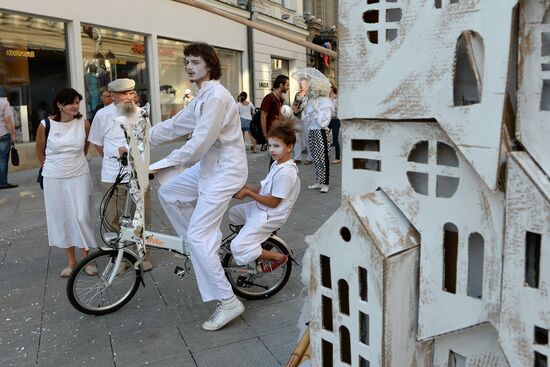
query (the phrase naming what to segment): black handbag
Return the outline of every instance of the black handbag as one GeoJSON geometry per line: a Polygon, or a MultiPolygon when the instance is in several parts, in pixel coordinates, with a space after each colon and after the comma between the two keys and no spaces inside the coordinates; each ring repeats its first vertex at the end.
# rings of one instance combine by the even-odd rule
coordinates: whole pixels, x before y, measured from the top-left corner
{"type": "Polygon", "coordinates": [[[13,166],[19,166],[20,161],[19,159],[19,155],[17,150],[15,147],[15,145],[12,145],[11,148],[11,162],[13,166]]]}
{"type": "MultiPolygon", "coordinates": [[[[48,117],[46,115],[45,120],[45,135],[44,152],[46,149],[47,141],[50,129],[50,121],[48,117]]],[[[42,176],[43,167],[41,167],[38,172],[37,182],[42,190],[43,190],[43,174],[42,176]]]]}

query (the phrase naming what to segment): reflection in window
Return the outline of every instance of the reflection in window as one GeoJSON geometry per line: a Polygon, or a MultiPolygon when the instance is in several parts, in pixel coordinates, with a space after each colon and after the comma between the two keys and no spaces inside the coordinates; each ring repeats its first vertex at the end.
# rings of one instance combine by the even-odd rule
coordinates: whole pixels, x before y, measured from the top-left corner
{"type": "Polygon", "coordinates": [[[51,104],[56,91],[69,84],[69,80],[65,36],[65,23],[53,20],[26,15],[22,15],[0,12],[0,98],[6,98],[12,108],[17,142],[26,142],[35,141],[37,129],[41,120],[51,112],[51,104]]]}
{"type": "MultiPolygon", "coordinates": [[[[189,82],[185,69],[183,50],[185,46],[189,44],[189,42],[158,38],[158,55],[159,63],[161,115],[162,120],[169,118],[179,111],[184,107],[184,91],[189,88],[194,96],[197,94],[197,89],[194,83],[189,82]]],[[[241,91],[242,93],[241,53],[236,51],[214,47],[220,60],[222,75],[220,80],[221,84],[227,88],[233,96],[237,96],[241,91]]]]}
{"type": "Polygon", "coordinates": [[[144,105],[149,101],[148,78],[146,67],[146,58],[145,37],[132,33],[86,25],[82,25],[81,30],[85,89],[86,107],[86,117],[91,121],[99,109],[104,107],[100,99],[101,89],[106,87],[110,81],[121,78],[132,78],[136,83],[135,89],[139,97],[139,104],[144,105]]]}

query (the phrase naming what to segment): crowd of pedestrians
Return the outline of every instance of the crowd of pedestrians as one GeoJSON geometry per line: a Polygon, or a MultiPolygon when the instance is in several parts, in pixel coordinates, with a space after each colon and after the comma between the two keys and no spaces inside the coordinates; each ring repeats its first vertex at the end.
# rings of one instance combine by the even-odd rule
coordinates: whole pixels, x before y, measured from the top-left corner
{"type": "MultiPolygon", "coordinates": [[[[225,275],[218,256],[221,237],[220,224],[232,198],[252,201],[233,207],[229,213],[230,222],[243,227],[230,246],[238,265],[254,263],[258,272],[270,272],[288,262],[288,256],[262,249],[261,243],[286,222],[300,191],[297,163],[315,164],[316,182],[307,187],[325,193],[329,191],[330,164],[340,163],[339,122],[336,114],[337,88],[324,77],[305,72],[296,77],[300,88],[290,106],[284,101],[290,85],[288,76],[280,75],[274,79],[272,91],[264,97],[257,113],[245,92],[240,93],[236,102],[229,92],[219,81],[222,72],[219,58],[212,47],[204,43],[194,43],[184,47],[185,71],[198,90],[196,97],[186,89],[184,108],[172,117],[156,124],[150,129],[149,138],[152,147],[180,137],[193,136],[164,159],[168,166],[185,165],[185,169],[159,188],[158,195],[161,205],[174,229],[188,244],[202,301],[219,300],[214,313],[202,326],[204,330],[218,330],[245,311],[243,304],[235,295],[225,275]],[[260,185],[247,183],[246,136],[248,132],[251,152],[256,152],[257,142],[251,131],[251,123],[256,113],[259,121],[262,141],[266,140],[270,161],[267,175],[260,185]],[[330,162],[329,127],[331,131],[337,157],[330,162]],[[307,159],[301,160],[305,151],[307,159]]],[[[107,89],[101,90],[101,100],[90,123],[79,113],[82,96],[73,88],[64,88],[58,91],[52,102],[52,113],[44,117],[38,129],[36,143],[36,155],[42,167],[43,184],[49,245],[65,249],[68,264],[61,272],[61,277],[68,277],[77,264],[77,247],[81,256],[86,256],[91,248],[95,248],[93,186],[86,156],[91,142],[101,157],[101,190],[104,194],[111,190],[120,168],[118,160],[129,148],[118,118],[137,121],[140,112],[134,80],[122,78],[110,82],[107,89]]],[[[10,106],[0,100],[0,189],[16,187],[7,181],[7,149],[16,142],[10,106]]],[[[110,228],[116,232],[120,230],[119,217],[125,201],[127,178],[115,188],[114,198],[103,215],[110,228]]],[[[151,213],[150,199],[146,198],[146,227],[150,227],[151,213]]],[[[92,277],[98,270],[89,264],[84,271],[92,277]]],[[[150,270],[153,265],[145,259],[141,264],[145,271],[150,270]]]]}

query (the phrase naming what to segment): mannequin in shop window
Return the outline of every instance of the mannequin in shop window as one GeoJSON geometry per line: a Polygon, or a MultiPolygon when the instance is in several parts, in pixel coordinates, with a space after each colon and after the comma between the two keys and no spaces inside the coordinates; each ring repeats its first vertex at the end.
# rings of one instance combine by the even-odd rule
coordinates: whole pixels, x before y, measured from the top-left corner
{"type": "Polygon", "coordinates": [[[97,71],[97,67],[94,63],[88,66],[88,70],[85,76],[85,82],[87,94],[87,110],[88,116],[92,116],[94,112],[94,108],[100,103],[99,95],[98,80],[97,71]]]}

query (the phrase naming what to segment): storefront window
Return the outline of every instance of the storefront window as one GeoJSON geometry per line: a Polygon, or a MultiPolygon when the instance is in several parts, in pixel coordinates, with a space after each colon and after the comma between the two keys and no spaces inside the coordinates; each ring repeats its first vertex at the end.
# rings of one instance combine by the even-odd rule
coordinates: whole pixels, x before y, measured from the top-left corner
{"type": "Polygon", "coordinates": [[[35,141],[36,131],[41,119],[50,112],[53,98],[57,90],[69,84],[65,36],[65,26],[63,22],[31,16],[0,12],[0,98],[7,98],[14,112],[14,120],[18,142],[24,142],[35,141]]]}
{"type": "MultiPolygon", "coordinates": [[[[158,38],[158,51],[160,82],[161,115],[163,120],[169,118],[183,108],[183,99],[185,90],[190,89],[195,96],[197,92],[196,85],[189,82],[185,69],[183,48],[190,43],[186,42],[158,38]]],[[[242,90],[241,53],[236,51],[214,47],[220,60],[222,72],[221,83],[229,90],[232,95],[236,97],[242,90]]]]}
{"type": "Polygon", "coordinates": [[[81,29],[86,103],[86,117],[91,121],[97,110],[103,107],[100,97],[101,91],[111,81],[118,78],[132,78],[136,83],[136,90],[139,96],[139,102],[142,106],[148,102],[148,77],[146,67],[145,36],[116,30],[83,25],[81,29]]]}
{"type": "MultiPolygon", "coordinates": [[[[289,61],[284,59],[277,58],[271,57],[271,77],[272,81],[271,86],[273,86],[274,79],[279,75],[284,75],[290,78],[289,71],[289,61]]],[[[290,100],[288,92],[284,97],[283,104],[290,105],[290,100]]]]}

